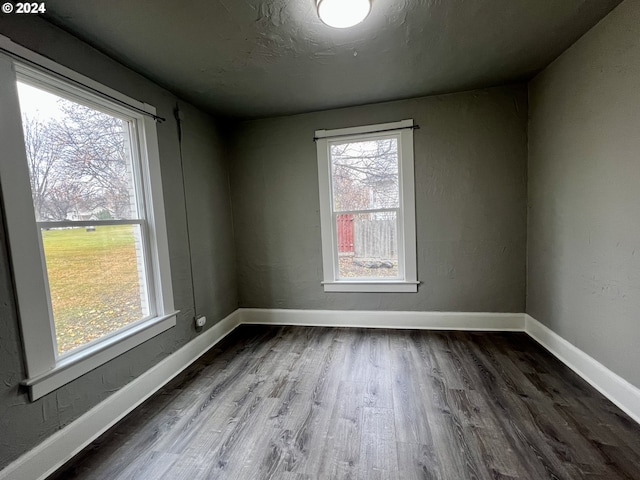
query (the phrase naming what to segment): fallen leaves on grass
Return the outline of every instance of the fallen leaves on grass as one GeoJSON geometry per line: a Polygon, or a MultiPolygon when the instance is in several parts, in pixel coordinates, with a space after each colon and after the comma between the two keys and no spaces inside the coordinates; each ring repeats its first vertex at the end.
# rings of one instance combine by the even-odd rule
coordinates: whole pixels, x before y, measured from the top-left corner
{"type": "Polygon", "coordinates": [[[385,265],[384,269],[379,266],[373,268],[369,268],[363,265],[383,264],[380,260],[370,262],[359,260],[352,256],[339,256],[339,272],[340,278],[363,278],[367,279],[376,278],[396,278],[398,275],[398,268],[397,261],[386,260],[385,262],[389,263],[392,265],[390,269],[385,265]]]}

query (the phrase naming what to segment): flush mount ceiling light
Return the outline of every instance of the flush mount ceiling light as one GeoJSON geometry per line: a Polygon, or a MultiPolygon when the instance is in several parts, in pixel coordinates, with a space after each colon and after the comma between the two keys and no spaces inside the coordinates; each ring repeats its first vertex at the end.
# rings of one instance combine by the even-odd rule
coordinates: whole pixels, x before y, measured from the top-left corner
{"type": "Polygon", "coordinates": [[[320,18],[326,25],[337,28],[347,28],[355,25],[361,22],[366,18],[370,11],[371,5],[371,0],[317,0],[317,4],[318,14],[320,18]]]}

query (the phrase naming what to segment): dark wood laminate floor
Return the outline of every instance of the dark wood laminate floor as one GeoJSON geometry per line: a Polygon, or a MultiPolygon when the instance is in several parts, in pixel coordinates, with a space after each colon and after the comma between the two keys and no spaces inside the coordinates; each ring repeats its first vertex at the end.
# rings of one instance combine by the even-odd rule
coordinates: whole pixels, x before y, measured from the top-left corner
{"type": "Polygon", "coordinates": [[[640,426],[632,420],[523,333],[484,333],[296,327],[242,326],[54,475],[54,479],[189,479],[277,479],[294,480],[317,479],[454,479],[640,479],[640,426]]]}

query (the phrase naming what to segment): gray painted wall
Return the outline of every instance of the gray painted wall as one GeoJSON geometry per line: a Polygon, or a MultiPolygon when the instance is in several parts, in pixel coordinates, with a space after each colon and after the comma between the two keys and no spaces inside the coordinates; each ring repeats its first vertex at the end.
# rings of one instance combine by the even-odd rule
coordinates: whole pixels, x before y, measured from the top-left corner
{"type": "Polygon", "coordinates": [[[231,168],[232,196],[237,254],[240,306],[245,307],[278,308],[455,311],[523,312],[525,299],[527,114],[526,86],[511,86],[491,89],[246,122],[237,125],[232,145],[233,163],[231,168]],[[321,285],[322,271],[316,149],[312,138],[316,129],[328,129],[401,120],[412,117],[421,128],[415,131],[415,156],[418,260],[419,292],[398,294],[342,293],[324,293],[321,285]]]}
{"type": "Polygon", "coordinates": [[[176,327],[166,332],[35,402],[31,403],[18,385],[25,376],[3,221],[0,225],[0,433],[0,469],[82,414],[196,336],[192,321],[194,310],[192,296],[190,264],[194,266],[195,293],[197,312],[209,316],[209,327],[237,308],[234,249],[227,166],[219,128],[211,118],[187,104],[179,102],[184,114],[184,133],[183,150],[191,246],[189,250],[177,130],[173,114],[177,99],[171,94],[47,23],[33,17],[0,16],[0,33],[34,50],[132,97],[156,106],[160,115],[168,120],[158,126],[158,132],[175,302],[177,308],[181,310],[176,327]]]}
{"type": "Polygon", "coordinates": [[[530,83],[528,271],[527,312],[535,318],[636,386],[640,386],[640,193],[640,1],[626,0],[530,83]]]}

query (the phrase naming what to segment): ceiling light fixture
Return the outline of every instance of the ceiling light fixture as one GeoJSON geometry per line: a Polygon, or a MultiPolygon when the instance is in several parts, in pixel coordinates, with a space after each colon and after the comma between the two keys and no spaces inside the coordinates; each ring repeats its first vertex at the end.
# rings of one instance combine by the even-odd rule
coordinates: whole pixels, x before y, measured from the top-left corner
{"type": "Polygon", "coordinates": [[[317,0],[318,15],[322,22],[329,26],[337,28],[347,28],[355,25],[363,21],[369,13],[371,8],[371,0],[317,0]]]}

